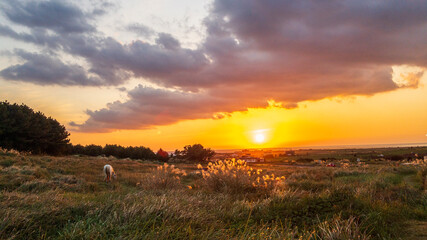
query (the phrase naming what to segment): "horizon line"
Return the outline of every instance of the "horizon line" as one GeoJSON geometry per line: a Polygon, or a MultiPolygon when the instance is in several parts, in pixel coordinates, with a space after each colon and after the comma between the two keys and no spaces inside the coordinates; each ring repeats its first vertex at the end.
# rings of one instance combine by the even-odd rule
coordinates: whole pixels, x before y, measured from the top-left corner
{"type": "Polygon", "coordinates": [[[248,148],[237,148],[223,149],[225,148],[218,149],[210,148],[213,150],[219,152],[225,153],[228,151],[237,151],[245,149],[251,150],[272,149],[280,150],[291,149],[295,150],[318,149],[316,150],[325,149],[331,150],[336,149],[360,149],[381,148],[404,147],[427,147],[427,142],[418,142],[416,143],[392,143],[384,144],[380,143],[370,144],[360,144],[328,145],[311,146],[287,147],[262,147],[256,148],[252,147],[248,148]]]}

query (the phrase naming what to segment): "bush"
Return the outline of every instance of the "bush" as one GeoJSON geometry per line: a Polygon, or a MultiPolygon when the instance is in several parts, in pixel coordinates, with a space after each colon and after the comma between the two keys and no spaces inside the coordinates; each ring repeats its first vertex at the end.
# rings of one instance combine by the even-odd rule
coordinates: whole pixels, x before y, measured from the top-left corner
{"type": "MultiPolygon", "coordinates": [[[[246,161],[233,159],[231,160],[218,161],[214,163],[209,163],[207,170],[202,170],[203,179],[202,183],[207,189],[218,192],[241,193],[261,191],[269,191],[275,188],[278,183],[282,182],[286,178],[282,177],[275,177],[274,174],[268,175],[262,174],[262,170],[255,170],[246,165],[246,161]]],[[[198,168],[203,169],[199,163],[198,168]]]]}

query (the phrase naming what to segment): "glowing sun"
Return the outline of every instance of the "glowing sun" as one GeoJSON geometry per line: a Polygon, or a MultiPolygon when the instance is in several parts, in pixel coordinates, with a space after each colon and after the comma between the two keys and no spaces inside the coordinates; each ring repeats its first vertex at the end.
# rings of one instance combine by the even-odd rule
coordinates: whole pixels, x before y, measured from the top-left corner
{"type": "Polygon", "coordinates": [[[263,143],[265,140],[265,135],[261,133],[257,133],[254,137],[255,142],[259,143],[263,143]]]}

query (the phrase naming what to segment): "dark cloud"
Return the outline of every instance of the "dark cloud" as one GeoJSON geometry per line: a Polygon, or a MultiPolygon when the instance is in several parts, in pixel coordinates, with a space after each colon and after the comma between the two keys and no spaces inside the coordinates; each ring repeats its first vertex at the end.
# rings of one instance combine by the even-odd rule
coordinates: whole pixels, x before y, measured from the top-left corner
{"type": "Polygon", "coordinates": [[[427,6],[424,1],[412,1],[408,2],[400,1],[356,1],[352,0],[338,1],[295,1],[269,0],[261,2],[254,0],[240,0],[236,1],[216,0],[213,6],[211,18],[214,22],[208,21],[208,25],[215,25],[224,18],[229,19],[220,26],[239,38],[250,44],[251,49],[255,48],[267,52],[273,52],[277,54],[301,58],[305,57],[316,60],[325,60],[333,62],[370,63],[416,63],[426,63],[425,56],[426,51],[421,43],[427,39],[426,29],[427,11],[427,6]]]}
{"type": "MultiPolygon", "coordinates": [[[[140,24],[127,25],[127,29],[136,32],[145,37],[156,37],[153,44],[138,40],[124,44],[113,38],[99,34],[89,20],[94,18],[73,5],[57,1],[7,4],[10,11],[6,15],[10,21],[32,28],[30,33],[19,33],[6,26],[0,26],[0,34],[19,40],[63,51],[72,56],[82,58],[88,63],[88,70],[78,82],[75,78],[78,67],[70,66],[74,71],[59,80],[82,85],[90,85],[94,82],[104,85],[121,85],[131,77],[142,77],[157,86],[173,90],[162,90],[140,87],[130,91],[128,101],[109,104],[106,108],[96,111],[88,111],[89,119],[84,125],[73,124],[82,130],[93,131],[122,128],[143,128],[173,123],[180,120],[213,117],[219,120],[230,112],[244,110],[248,107],[266,107],[268,100],[274,100],[285,108],[296,108],[299,101],[316,100],[334,96],[371,95],[381,92],[392,91],[402,87],[417,88],[423,72],[406,76],[406,82],[397,84],[392,79],[392,66],[397,65],[427,66],[427,6],[424,1],[370,1],[348,0],[339,1],[245,0],[214,0],[205,21],[206,37],[196,50],[183,47],[178,39],[167,33],[155,33],[147,26],[140,24]],[[67,12],[66,17],[69,21],[52,22],[55,15],[40,21],[40,16],[48,14],[46,6],[50,4],[61,12],[67,12]],[[41,28],[49,31],[34,31],[41,28]],[[94,76],[94,80],[86,76],[94,76]]],[[[2,71],[2,75],[5,79],[35,82],[42,84],[59,83],[50,81],[62,67],[54,68],[50,71],[36,72],[32,75],[25,74],[29,66],[36,66],[34,59],[22,57],[28,61],[22,65],[12,66],[2,71]],[[44,75],[47,80],[32,78],[44,75]]]]}
{"type": "Polygon", "coordinates": [[[196,93],[185,93],[178,91],[172,91],[161,89],[156,89],[140,85],[128,92],[129,100],[123,103],[118,101],[108,104],[106,108],[94,111],[88,110],[86,112],[90,117],[84,124],[77,124],[71,121],[70,125],[76,127],[81,131],[91,132],[108,131],[116,129],[142,129],[151,128],[157,125],[162,125],[171,124],[183,119],[188,119],[211,118],[212,114],[222,109],[221,105],[224,100],[217,98],[213,98],[207,95],[196,93]]]}
{"type": "Polygon", "coordinates": [[[16,81],[27,81],[42,85],[50,85],[54,84],[61,85],[76,85],[97,86],[104,85],[101,78],[91,77],[87,75],[85,70],[81,66],[74,64],[64,64],[59,58],[48,55],[26,52],[22,50],[16,50],[14,54],[27,61],[25,63],[11,66],[0,71],[0,76],[6,79],[16,81]]]}
{"type": "MultiPolygon", "coordinates": [[[[61,50],[73,56],[82,57],[88,63],[89,71],[86,75],[92,75],[103,80],[97,82],[101,85],[121,85],[131,77],[147,77],[155,81],[166,78],[176,73],[193,72],[202,67],[207,61],[202,51],[181,48],[179,41],[169,34],[160,33],[155,41],[159,44],[151,44],[138,40],[127,44],[123,44],[114,39],[92,31],[86,32],[82,31],[75,34],[63,35],[63,31],[72,29],[66,23],[61,29],[61,22],[49,24],[39,24],[37,28],[30,28],[32,33],[19,33],[4,25],[0,25],[0,35],[7,36],[22,41],[33,43],[37,45],[50,47],[50,50],[61,50]],[[50,33],[40,26],[50,26],[50,33]]],[[[19,71],[25,71],[24,67],[12,66],[4,70],[3,78],[11,80],[31,82],[45,85],[54,84],[69,85],[71,82],[59,83],[63,78],[58,79],[55,83],[50,80],[56,78],[59,73],[53,71],[61,68],[53,68],[49,71],[44,71],[33,75],[34,79],[25,72],[20,74],[19,71]],[[46,82],[41,79],[35,76],[46,76],[46,82]],[[25,75],[25,78],[18,78],[25,75]],[[13,74],[5,74],[13,72],[13,74]]],[[[45,11],[41,11],[36,8],[29,16],[9,17],[11,21],[21,24],[33,21],[31,16],[49,14],[45,11]],[[25,17],[29,18],[24,21],[25,17]]],[[[65,4],[58,9],[72,9],[75,17],[82,17],[84,12],[64,2],[44,2],[42,3],[56,5],[65,4]]],[[[21,8],[30,11],[34,2],[19,3],[14,11],[10,12],[19,12],[21,8]]],[[[85,82],[89,78],[82,78],[81,81],[74,81],[75,84],[79,84],[83,86],[94,85],[93,82],[85,82]]],[[[85,29],[88,21],[73,21],[76,25],[81,25],[80,29],[85,29]]],[[[35,65],[34,61],[23,65],[35,65]]],[[[15,6],[7,6],[11,9],[15,6]]],[[[26,26],[33,26],[28,24],[26,26]]]]}
{"type": "Polygon", "coordinates": [[[91,31],[95,31],[95,27],[88,22],[89,15],[85,13],[78,7],[66,1],[55,0],[45,1],[25,1],[27,2],[16,0],[4,0],[1,5],[4,10],[5,16],[11,21],[32,28],[41,28],[50,29],[64,34],[69,33],[78,33],[91,31]]]}
{"type": "Polygon", "coordinates": [[[180,48],[180,42],[170,34],[166,33],[159,33],[159,35],[157,39],[156,38],[156,43],[166,49],[171,50],[176,50],[180,48]]]}
{"type": "Polygon", "coordinates": [[[60,43],[61,39],[59,36],[50,34],[45,30],[41,29],[33,29],[32,28],[31,33],[19,33],[10,28],[10,27],[3,25],[0,24],[0,35],[3,36],[7,36],[17,40],[33,43],[37,45],[46,46],[53,49],[58,49],[60,46],[59,41],[60,43]]]}
{"type": "Polygon", "coordinates": [[[150,78],[154,82],[163,85],[167,84],[166,79],[176,74],[185,73],[190,74],[198,71],[207,64],[207,60],[201,50],[192,50],[179,47],[179,43],[173,42],[174,38],[163,39],[159,38],[163,45],[157,45],[151,44],[137,40],[129,44],[122,44],[111,38],[99,40],[94,42],[90,42],[88,46],[91,47],[90,54],[85,51],[80,51],[80,45],[72,43],[70,51],[83,55],[96,69],[102,71],[109,69],[122,69],[131,72],[133,76],[150,78]]]}

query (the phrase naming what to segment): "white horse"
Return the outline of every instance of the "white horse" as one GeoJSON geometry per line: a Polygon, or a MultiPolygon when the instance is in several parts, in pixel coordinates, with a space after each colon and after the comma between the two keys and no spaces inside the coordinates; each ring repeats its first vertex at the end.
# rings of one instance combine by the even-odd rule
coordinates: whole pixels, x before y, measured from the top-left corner
{"type": "Polygon", "coordinates": [[[112,166],[107,164],[107,165],[104,166],[103,171],[105,176],[104,181],[109,182],[111,181],[111,176],[114,179],[118,178],[117,177],[112,166]]]}

